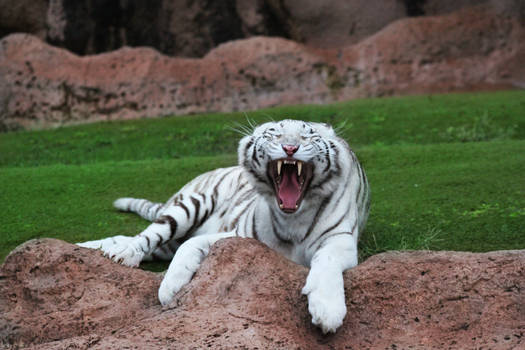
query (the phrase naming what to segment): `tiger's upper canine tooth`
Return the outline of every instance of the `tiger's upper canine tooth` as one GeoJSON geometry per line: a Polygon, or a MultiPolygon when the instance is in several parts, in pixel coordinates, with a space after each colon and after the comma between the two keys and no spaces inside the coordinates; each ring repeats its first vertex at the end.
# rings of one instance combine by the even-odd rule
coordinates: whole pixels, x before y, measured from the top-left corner
{"type": "Polygon", "coordinates": [[[297,163],[297,168],[298,176],[300,176],[302,171],[302,163],[303,162],[299,161],[297,163]]]}
{"type": "Polygon", "coordinates": [[[277,170],[279,176],[281,174],[281,170],[283,161],[282,160],[278,160],[277,163],[277,170]]]}

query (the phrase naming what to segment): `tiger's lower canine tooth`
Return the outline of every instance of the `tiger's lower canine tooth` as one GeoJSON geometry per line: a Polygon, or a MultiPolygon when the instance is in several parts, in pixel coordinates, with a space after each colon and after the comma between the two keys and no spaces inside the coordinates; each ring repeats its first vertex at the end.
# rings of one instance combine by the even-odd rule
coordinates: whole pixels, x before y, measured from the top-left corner
{"type": "Polygon", "coordinates": [[[277,170],[279,176],[281,173],[282,164],[282,160],[278,160],[277,163],[277,170]]]}
{"type": "Polygon", "coordinates": [[[302,163],[303,162],[299,161],[297,163],[297,168],[298,176],[300,176],[302,171],[302,163]]]}

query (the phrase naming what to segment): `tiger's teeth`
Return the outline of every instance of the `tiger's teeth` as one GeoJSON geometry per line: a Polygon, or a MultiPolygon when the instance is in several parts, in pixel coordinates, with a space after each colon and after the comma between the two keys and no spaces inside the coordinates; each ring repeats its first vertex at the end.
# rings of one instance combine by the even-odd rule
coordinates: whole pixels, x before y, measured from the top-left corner
{"type": "Polygon", "coordinates": [[[297,162],[297,168],[298,176],[301,176],[302,168],[302,162],[298,161],[300,162],[297,162]]]}
{"type": "Polygon", "coordinates": [[[279,176],[281,174],[282,162],[283,164],[282,160],[278,160],[277,163],[277,170],[279,176]]]}
{"type": "Polygon", "coordinates": [[[285,206],[281,203],[282,204],[279,204],[280,209],[283,209],[284,207],[285,206]]]}

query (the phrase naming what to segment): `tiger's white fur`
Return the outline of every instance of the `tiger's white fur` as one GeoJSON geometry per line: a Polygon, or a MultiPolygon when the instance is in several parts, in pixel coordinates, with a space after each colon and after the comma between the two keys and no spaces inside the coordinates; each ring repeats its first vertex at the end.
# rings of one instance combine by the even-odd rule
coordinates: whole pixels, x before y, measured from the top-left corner
{"type": "Polygon", "coordinates": [[[290,120],[261,124],[250,134],[241,139],[238,149],[239,165],[202,174],[186,185],[164,204],[150,202],[142,199],[120,198],[113,204],[120,210],[135,212],[154,223],[135,237],[118,236],[79,244],[84,247],[102,249],[113,260],[129,266],[138,266],[141,261],[155,257],[172,261],[159,289],[159,300],[164,305],[171,303],[182,286],[189,282],[213,243],[220,239],[235,236],[255,238],[297,263],[311,267],[302,293],[308,296],[309,310],[313,322],[325,332],[334,332],[342,324],[346,311],[342,272],[358,264],[357,251],[358,237],[367,220],[369,204],[369,189],[366,176],[356,157],[343,139],[339,138],[329,125],[290,120]],[[283,165],[282,176],[277,176],[276,164],[279,159],[303,164],[302,177],[293,173],[299,165],[283,165]],[[289,191],[293,195],[288,195],[278,186],[285,181],[293,181],[289,191]],[[302,182],[302,201],[294,199],[297,194],[294,190],[302,182]],[[297,210],[289,206],[294,202],[299,204],[297,210]],[[279,208],[285,201],[288,208],[279,208]]]}

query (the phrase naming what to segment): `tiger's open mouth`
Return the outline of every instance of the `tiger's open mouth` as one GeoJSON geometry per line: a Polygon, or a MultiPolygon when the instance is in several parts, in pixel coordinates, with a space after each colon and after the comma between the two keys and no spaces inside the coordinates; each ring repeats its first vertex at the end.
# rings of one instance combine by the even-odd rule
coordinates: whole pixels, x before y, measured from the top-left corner
{"type": "Polygon", "coordinates": [[[272,179],[276,196],[277,202],[281,210],[287,213],[293,213],[299,208],[305,192],[312,178],[313,172],[313,165],[291,158],[285,158],[268,162],[268,176],[272,179]]]}

